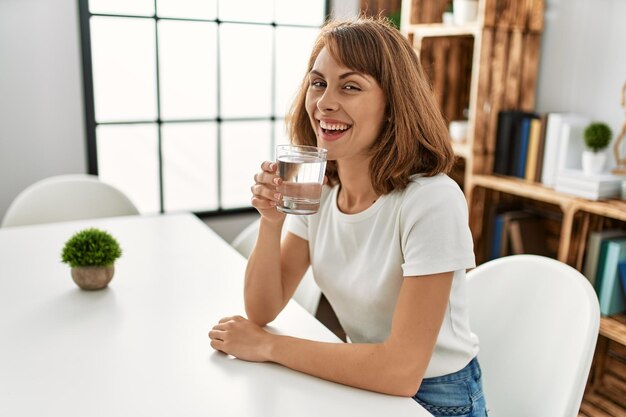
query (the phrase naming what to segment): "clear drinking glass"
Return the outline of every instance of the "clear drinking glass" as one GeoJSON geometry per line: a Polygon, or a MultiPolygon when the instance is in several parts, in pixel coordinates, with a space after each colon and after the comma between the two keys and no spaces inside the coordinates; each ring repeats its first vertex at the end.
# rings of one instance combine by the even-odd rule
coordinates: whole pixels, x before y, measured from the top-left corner
{"type": "Polygon", "coordinates": [[[324,175],[326,166],[327,150],[311,146],[293,145],[277,145],[276,150],[276,159],[278,166],[278,174],[283,181],[279,188],[282,198],[277,207],[279,211],[290,214],[305,215],[313,214],[318,212],[324,175]]]}

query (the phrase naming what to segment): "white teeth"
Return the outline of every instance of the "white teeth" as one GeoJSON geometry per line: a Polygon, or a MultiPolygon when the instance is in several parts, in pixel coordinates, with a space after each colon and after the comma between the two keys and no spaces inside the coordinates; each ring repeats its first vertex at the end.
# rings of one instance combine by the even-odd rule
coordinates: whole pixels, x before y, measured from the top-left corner
{"type": "Polygon", "coordinates": [[[322,120],[320,120],[320,125],[323,129],[328,130],[345,130],[349,128],[350,126],[345,124],[337,123],[329,123],[325,122],[322,120]]]}

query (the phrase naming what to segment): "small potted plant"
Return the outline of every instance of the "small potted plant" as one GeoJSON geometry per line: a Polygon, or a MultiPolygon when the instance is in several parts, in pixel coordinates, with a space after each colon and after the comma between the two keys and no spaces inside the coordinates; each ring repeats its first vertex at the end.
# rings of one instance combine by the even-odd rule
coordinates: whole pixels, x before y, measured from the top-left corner
{"type": "Polygon", "coordinates": [[[75,283],[83,290],[98,290],[106,287],[113,277],[114,271],[114,262],[122,255],[122,251],[116,239],[107,232],[94,228],[89,228],[78,232],[71,237],[65,244],[61,254],[62,262],[67,263],[71,268],[71,275],[75,283]]]}
{"type": "Polygon", "coordinates": [[[606,159],[606,154],[605,150],[610,144],[612,137],[612,132],[607,124],[600,122],[591,122],[585,129],[583,135],[587,150],[583,151],[582,162],[583,171],[588,174],[597,174],[603,171],[606,159]]]}

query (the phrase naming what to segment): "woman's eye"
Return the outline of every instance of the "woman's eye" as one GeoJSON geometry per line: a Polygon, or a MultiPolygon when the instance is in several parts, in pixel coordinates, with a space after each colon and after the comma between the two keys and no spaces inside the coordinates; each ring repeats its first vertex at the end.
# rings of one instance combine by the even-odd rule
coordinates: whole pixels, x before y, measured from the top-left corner
{"type": "Polygon", "coordinates": [[[358,87],[354,85],[347,85],[343,88],[346,90],[351,91],[360,91],[362,90],[358,87]]]}
{"type": "Polygon", "coordinates": [[[323,81],[319,80],[314,80],[310,82],[310,86],[313,87],[318,88],[322,88],[326,86],[326,85],[323,81]]]}

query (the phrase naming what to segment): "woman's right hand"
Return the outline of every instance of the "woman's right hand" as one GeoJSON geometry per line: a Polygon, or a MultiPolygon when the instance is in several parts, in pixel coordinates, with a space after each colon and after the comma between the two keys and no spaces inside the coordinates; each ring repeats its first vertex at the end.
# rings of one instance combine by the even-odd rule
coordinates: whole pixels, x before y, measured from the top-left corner
{"type": "Polygon", "coordinates": [[[254,175],[255,184],[251,188],[253,196],[251,200],[252,206],[258,210],[262,217],[271,222],[276,223],[284,221],[286,215],[275,208],[280,203],[282,196],[278,190],[282,180],[277,174],[277,166],[276,162],[266,161],[261,164],[262,171],[254,175]]]}

